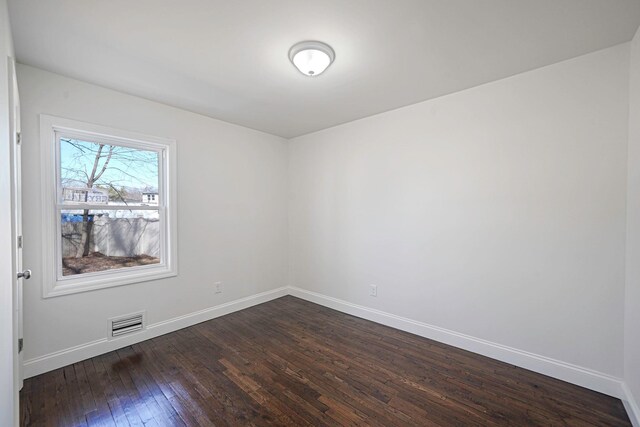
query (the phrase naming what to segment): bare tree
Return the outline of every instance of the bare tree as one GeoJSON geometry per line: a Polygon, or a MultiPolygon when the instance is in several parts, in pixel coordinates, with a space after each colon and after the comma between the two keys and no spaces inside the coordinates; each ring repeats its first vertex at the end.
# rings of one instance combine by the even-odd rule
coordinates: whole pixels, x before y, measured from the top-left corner
{"type": "MultiPolygon", "coordinates": [[[[94,185],[102,176],[106,170],[113,154],[114,146],[108,146],[108,153],[106,155],[106,159],[100,167],[100,162],[105,155],[102,154],[106,144],[98,144],[98,149],[95,155],[93,166],[90,173],[87,177],[86,185],[87,189],[92,189],[94,185]]],[[[89,221],[89,209],[84,209],[83,214],[81,241],[76,257],[81,257],[88,256],[90,251],[90,238],[93,226],[93,221],[89,221]]]]}

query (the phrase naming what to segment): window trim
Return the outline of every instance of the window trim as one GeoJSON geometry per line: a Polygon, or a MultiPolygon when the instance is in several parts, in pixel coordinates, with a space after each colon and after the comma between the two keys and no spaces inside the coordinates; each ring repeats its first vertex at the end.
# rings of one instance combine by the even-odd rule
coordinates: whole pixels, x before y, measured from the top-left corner
{"type": "MultiPolygon", "coordinates": [[[[42,298],[47,298],[177,276],[177,223],[176,140],[146,135],[124,130],[41,114],[40,118],[42,218],[42,298]],[[136,206],[136,210],[155,210],[159,212],[161,231],[160,235],[161,263],[115,270],[90,273],[74,276],[61,277],[59,257],[61,249],[58,238],[61,228],[58,212],[66,206],[58,201],[59,187],[59,133],[65,136],[97,142],[110,143],[159,152],[159,182],[158,189],[162,203],[157,206],[136,206]]],[[[108,209],[131,209],[130,207],[113,205],[108,209]]],[[[90,209],[92,205],[84,205],[90,209]]]]}

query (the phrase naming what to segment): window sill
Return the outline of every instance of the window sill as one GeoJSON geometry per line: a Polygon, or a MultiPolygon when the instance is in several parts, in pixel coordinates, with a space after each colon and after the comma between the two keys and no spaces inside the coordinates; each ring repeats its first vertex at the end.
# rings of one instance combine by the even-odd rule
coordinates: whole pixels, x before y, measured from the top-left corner
{"type": "Polygon", "coordinates": [[[170,269],[165,266],[155,266],[150,268],[144,267],[132,271],[96,273],[88,277],[75,277],[56,281],[49,286],[44,287],[43,298],[48,298],[114,287],[156,280],[177,276],[175,269],[170,269]]]}

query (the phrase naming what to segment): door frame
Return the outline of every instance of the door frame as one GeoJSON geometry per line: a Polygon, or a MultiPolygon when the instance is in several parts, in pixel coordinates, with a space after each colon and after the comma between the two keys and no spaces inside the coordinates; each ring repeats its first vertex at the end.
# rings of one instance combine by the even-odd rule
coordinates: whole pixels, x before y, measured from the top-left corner
{"type": "Polygon", "coordinates": [[[12,350],[14,373],[14,414],[19,417],[19,393],[23,385],[23,354],[18,347],[18,342],[22,337],[22,291],[23,279],[18,279],[17,273],[22,271],[22,209],[21,166],[20,115],[20,108],[17,80],[15,59],[9,56],[7,61],[8,75],[8,89],[10,161],[11,217],[12,278],[11,276],[13,301],[12,307],[13,315],[13,343],[12,350]]]}

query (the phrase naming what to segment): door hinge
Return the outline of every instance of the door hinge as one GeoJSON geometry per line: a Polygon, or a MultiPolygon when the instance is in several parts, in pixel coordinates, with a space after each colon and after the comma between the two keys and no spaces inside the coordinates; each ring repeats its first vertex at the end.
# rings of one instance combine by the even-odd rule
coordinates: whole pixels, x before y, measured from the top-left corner
{"type": "Polygon", "coordinates": [[[23,347],[23,342],[24,344],[23,338],[19,338],[18,343],[18,352],[20,353],[22,351],[23,347]]]}
{"type": "Polygon", "coordinates": [[[16,140],[17,144],[21,144],[21,134],[20,132],[16,132],[16,140]]]}
{"type": "Polygon", "coordinates": [[[23,236],[18,236],[17,239],[17,244],[19,249],[22,249],[23,247],[23,236]]]}

